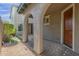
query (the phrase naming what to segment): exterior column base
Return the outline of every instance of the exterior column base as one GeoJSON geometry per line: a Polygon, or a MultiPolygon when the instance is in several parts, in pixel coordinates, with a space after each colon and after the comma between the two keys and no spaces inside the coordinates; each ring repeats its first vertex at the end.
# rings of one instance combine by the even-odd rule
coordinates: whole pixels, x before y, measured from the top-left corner
{"type": "Polygon", "coordinates": [[[23,40],[21,41],[25,43],[29,41],[28,40],[24,41],[26,40],[23,40]]]}
{"type": "Polygon", "coordinates": [[[44,50],[40,52],[33,50],[36,55],[42,55],[44,51],[45,53],[45,50],[44,50]]]}
{"type": "Polygon", "coordinates": [[[37,55],[41,55],[44,51],[43,49],[39,50],[37,48],[35,49],[36,48],[33,49],[34,51],[37,55]]]}

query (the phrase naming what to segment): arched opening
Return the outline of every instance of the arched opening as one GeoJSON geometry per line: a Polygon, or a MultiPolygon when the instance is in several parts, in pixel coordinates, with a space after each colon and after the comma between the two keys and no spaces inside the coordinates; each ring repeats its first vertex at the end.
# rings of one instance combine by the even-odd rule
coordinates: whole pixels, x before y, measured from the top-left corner
{"type": "Polygon", "coordinates": [[[24,42],[28,42],[26,44],[30,47],[28,48],[32,48],[32,50],[34,46],[33,33],[33,15],[32,14],[28,14],[28,16],[27,14],[24,21],[23,34],[23,38],[24,42]]]}
{"type": "MultiPolygon", "coordinates": [[[[61,42],[62,35],[61,37],[62,33],[63,30],[62,29],[61,23],[62,25],[62,19],[61,21],[62,15],[61,17],[61,12],[65,9],[71,4],[69,3],[54,3],[50,5],[49,6],[46,11],[44,15],[42,16],[44,16],[43,21],[43,31],[44,43],[44,47],[45,51],[48,51],[43,54],[51,55],[55,54],[53,55],[60,55],[60,53],[63,55],[65,53],[60,50],[63,50],[64,51],[64,47],[63,46],[64,42],[62,45],[60,44],[61,42]],[[61,32],[61,30],[62,30],[62,31],[61,32]],[[58,53],[55,53],[56,52],[58,53]],[[61,53],[61,52],[62,52],[63,53],[61,53]]],[[[63,28],[64,30],[64,25],[63,28]]],[[[64,33],[64,32],[63,31],[63,33],[64,33]]],[[[64,39],[64,38],[63,37],[63,39],[64,39]]],[[[70,48],[70,47],[69,46],[69,48],[70,48]]]]}
{"type": "Polygon", "coordinates": [[[33,36],[34,34],[33,29],[34,31],[33,22],[33,15],[31,14],[30,13],[27,19],[28,21],[28,43],[29,47],[33,49],[34,47],[34,40],[33,36]]]}

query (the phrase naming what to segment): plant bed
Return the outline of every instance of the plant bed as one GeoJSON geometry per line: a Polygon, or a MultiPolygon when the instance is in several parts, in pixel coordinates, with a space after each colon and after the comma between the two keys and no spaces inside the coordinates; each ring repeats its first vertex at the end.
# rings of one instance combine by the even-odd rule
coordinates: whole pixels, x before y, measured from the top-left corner
{"type": "Polygon", "coordinates": [[[5,47],[16,45],[19,41],[20,43],[20,40],[15,37],[11,37],[13,38],[9,38],[3,41],[2,45],[5,47]]]}

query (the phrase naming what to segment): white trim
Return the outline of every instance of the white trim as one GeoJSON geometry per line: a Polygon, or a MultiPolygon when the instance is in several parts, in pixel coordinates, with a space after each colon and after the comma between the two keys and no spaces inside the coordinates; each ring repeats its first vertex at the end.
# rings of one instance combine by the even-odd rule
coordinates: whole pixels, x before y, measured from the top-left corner
{"type": "Polygon", "coordinates": [[[74,50],[74,46],[75,34],[75,4],[73,4],[73,44],[72,48],[73,46],[73,52],[74,50]]]}
{"type": "Polygon", "coordinates": [[[63,44],[64,38],[63,40],[64,36],[64,27],[63,29],[64,25],[63,14],[63,13],[72,7],[73,7],[73,24],[72,22],[73,26],[73,29],[72,30],[73,34],[72,37],[73,35],[72,42],[73,40],[72,45],[72,49],[74,52],[74,34],[75,28],[74,30],[75,27],[74,22],[75,24],[74,20],[75,22],[75,4],[71,4],[61,12],[61,44],[63,44]]]}
{"type": "Polygon", "coordinates": [[[63,24],[64,26],[63,21],[64,23],[63,18],[63,12],[61,12],[61,44],[63,44],[63,31],[64,33],[63,28],[63,24]]]}

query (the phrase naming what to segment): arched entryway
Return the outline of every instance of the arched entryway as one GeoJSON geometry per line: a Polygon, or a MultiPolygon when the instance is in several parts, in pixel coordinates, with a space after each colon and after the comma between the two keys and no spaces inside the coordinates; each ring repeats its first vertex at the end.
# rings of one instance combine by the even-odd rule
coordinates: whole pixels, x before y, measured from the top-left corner
{"type": "MultiPolygon", "coordinates": [[[[33,29],[34,35],[34,51],[39,54],[45,50],[48,49],[49,51],[49,49],[53,50],[49,52],[55,51],[58,47],[58,46],[63,47],[59,45],[58,44],[56,48],[56,44],[52,44],[52,42],[59,44],[62,42],[62,34],[63,36],[62,31],[62,27],[61,22],[62,24],[61,19],[61,12],[71,4],[69,3],[62,3],[64,4],[60,3],[54,3],[50,4],[36,4],[33,10],[32,8],[30,12],[27,13],[32,13],[34,17],[33,19],[34,31],[33,29]],[[47,40],[47,44],[46,42],[47,40]],[[52,49],[53,48],[55,49],[52,49]]],[[[30,16],[26,16],[27,26],[28,24],[28,17],[30,16]]],[[[27,35],[24,35],[28,37],[28,34],[26,33],[25,34],[27,35]]],[[[26,30],[28,30],[27,28],[26,30]]]]}
{"type": "Polygon", "coordinates": [[[33,29],[34,31],[33,19],[33,15],[31,14],[30,13],[27,19],[28,21],[28,43],[29,47],[33,49],[34,47],[34,34],[33,29]]]}
{"type": "Polygon", "coordinates": [[[32,14],[28,14],[25,18],[24,23],[23,32],[23,36],[24,40],[23,38],[24,42],[27,42],[28,46],[33,49],[34,45],[34,44],[33,31],[33,15],[32,14]]]}
{"type": "MultiPolygon", "coordinates": [[[[72,48],[67,46],[68,45],[63,44],[65,43],[61,41],[64,40],[64,36],[63,38],[64,33],[62,29],[63,28],[64,30],[64,26],[62,26],[62,23],[65,23],[63,22],[62,21],[62,15],[61,14],[63,10],[67,8],[71,5],[73,4],[67,3],[51,3],[53,4],[48,4],[48,7],[46,7],[45,11],[42,16],[43,16],[43,30],[44,44],[44,50],[49,51],[47,52],[53,54],[53,50],[55,52],[56,50],[61,52],[58,53],[59,56],[60,53],[64,54],[59,50],[57,49],[61,49],[62,46],[61,45],[62,42],[62,45],[66,46],[72,50],[73,48],[73,42],[72,44],[72,48]],[[62,35],[62,33],[63,33],[63,34],[62,35]],[[56,45],[56,43],[57,43],[57,44],[56,45]]],[[[72,43],[73,41],[73,31],[72,34],[72,38],[70,40],[72,39],[72,43]]],[[[72,26],[72,32],[73,30],[73,24],[72,26]]],[[[73,8],[71,9],[73,10],[73,8]]],[[[73,11],[71,12],[73,13],[73,11]]],[[[73,19],[71,20],[73,21],[73,19]]],[[[62,49],[64,49],[63,47],[62,49]]],[[[72,14],[72,16],[73,16],[73,15],[72,14]]],[[[63,20],[64,20],[64,19],[63,18],[63,20]]],[[[73,23],[74,22],[72,22],[72,23],[73,23]]],[[[55,54],[56,53],[54,53],[54,54],[55,54]]]]}

